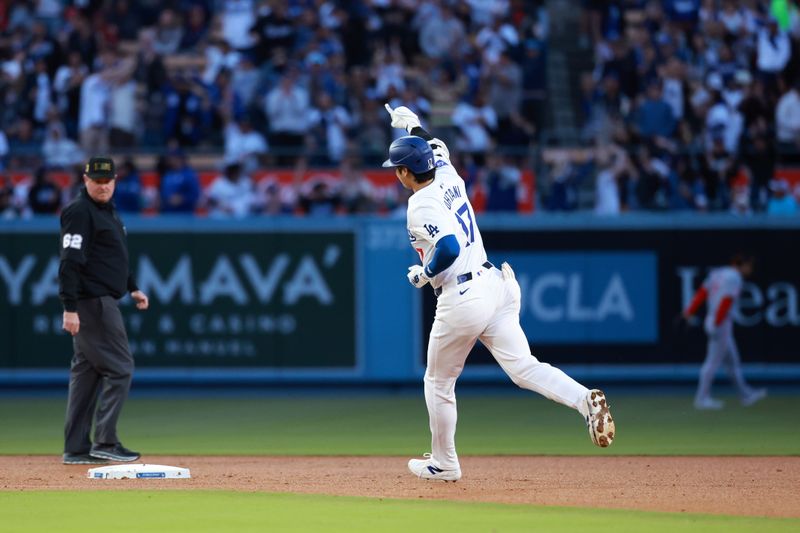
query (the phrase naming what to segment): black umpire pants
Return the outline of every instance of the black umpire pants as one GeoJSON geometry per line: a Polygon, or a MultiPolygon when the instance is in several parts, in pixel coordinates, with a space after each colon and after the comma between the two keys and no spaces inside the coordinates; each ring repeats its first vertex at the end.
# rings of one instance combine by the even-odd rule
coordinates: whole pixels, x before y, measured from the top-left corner
{"type": "Polygon", "coordinates": [[[116,430],[118,418],[128,394],[134,367],[134,361],[129,349],[127,336],[117,300],[110,296],[78,300],[79,332],[73,338],[74,353],[71,364],[69,388],[65,427],[65,453],[80,454],[88,453],[91,448],[90,432],[96,409],[95,437],[94,442],[100,444],[113,444],[119,442],[116,430]]]}

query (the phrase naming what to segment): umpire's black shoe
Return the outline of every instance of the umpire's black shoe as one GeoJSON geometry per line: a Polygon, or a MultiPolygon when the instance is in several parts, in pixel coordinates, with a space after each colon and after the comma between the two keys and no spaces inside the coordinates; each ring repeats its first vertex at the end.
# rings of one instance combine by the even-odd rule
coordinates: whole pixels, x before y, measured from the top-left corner
{"type": "Polygon", "coordinates": [[[128,449],[121,445],[121,443],[117,443],[115,444],[97,444],[93,445],[89,455],[94,458],[102,459],[121,462],[131,462],[141,458],[139,453],[128,449]]]}
{"type": "Polygon", "coordinates": [[[63,456],[63,464],[68,465],[84,465],[105,464],[109,463],[106,459],[98,458],[92,456],[88,454],[66,453],[63,456]]]}

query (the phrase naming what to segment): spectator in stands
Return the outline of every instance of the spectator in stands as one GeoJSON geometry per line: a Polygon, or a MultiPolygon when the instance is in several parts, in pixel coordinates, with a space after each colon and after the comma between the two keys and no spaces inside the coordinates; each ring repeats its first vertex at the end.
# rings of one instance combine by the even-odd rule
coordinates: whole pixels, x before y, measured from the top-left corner
{"type": "Polygon", "coordinates": [[[268,146],[264,136],[253,128],[250,118],[247,114],[243,114],[238,121],[229,121],[225,127],[225,160],[227,164],[237,163],[242,166],[242,171],[247,174],[251,173],[260,167],[262,157],[267,154],[268,146]]]}
{"type": "Polygon", "coordinates": [[[675,131],[676,123],[673,111],[669,104],[662,99],[662,90],[661,83],[657,81],[652,81],[647,88],[646,98],[642,103],[637,112],[637,125],[640,135],[646,139],[655,139],[659,138],[666,139],[672,137],[675,131]]]}
{"type": "Polygon", "coordinates": [[[27,118],[21,117],[7,130],[9,146],[14,152],[11,158],[10,165],[12,167],[29,169],[36,165],[41,148],[40,140],[36,138],[33,124],[31,120],[27,118]]]}
{"type": "Polygon", "coordinates": [[[89,17],[79,12],[72,17],[70,21],[72,29],[67,38],[67,50],[79,53],[82,59],[83,64],[89,66],[93,66],[98,49],[97,37],[93,29],[89,17]]]}
{"type": "Polygon", "coordinates": [[[88,153],[104,153],[108,151],[109,143],[108,114],[108,107],[111,87],[106,78],[100,73],[94,73],[87,76],[82,83],[80,95],[80,110],[78,124],[78,128],[80,139],[80,144],[83,150],[88,153]]]}
{"type": "Polygon", "coordinates": [[[699,199],[699,195],[702,194],[702,183],[698,178],[692,167],[691,157],[687,154],[680,154],[675,161],[674,170],[671,174],[670,179],[670,207],[674,210],[689,210],[694,209],[704,201],[699,199]]]}
{"type": "Polygon", "coordinates": [[[486,197],[486,212],[517,212],[517,205],[518,189],[521,184],[522,174],[518,163],[509,156],[492,154],[487,157],[487,170],[485,179],[486,197]]]}
{"type": "MultiPolygon", "coordinates": [[[[132,9],[131,0],[116,0],[111,7],[109,19],[112,20],[116,28],[119,39],[125,41],[137,40],[138,32],[142,24],[141,18],[139,14],[140,9],[132,9]]],[[[139,5],[142,2],[134,2],[139,5]]]]}
{"type": "Polygon", "coordinates": [[[498,62],[502,54],[516,47],[519,43],[519,35],[514,25],[500,16],[495,16],[491,23],[485,26],[476,34],[475,41],[476,46],[482,51],[484,60],[489,65],[498,62]]]}
{"type": "Polygon", "coordinates": [[[396,93],[400,93],[405,89],[406,83],[404,72],[404,61],[402,53],[396,45],[383,48],[379,48],[373,55],[372,76],[375,81],[374,90],[375,97],[380,98],[389,99],[396,93]]]}
{"type": "Polygon", "coordinates": [[[193,51],[207,38],[208,32],[208,15],[202,4],[198,3],[193,3],[190,7],[186,15],[180,43],[179,50],[183,52],[193,51]]]}
{"type": "Polygon", "coordinates": [[[486,152],[492,148],[492,135],[497,126],[497,116],[492,107],[487,104],[482,94],[477,93],[470,100],[459,103],[454,110],[452,118],[453,123],[458,129],[458,136],[456,140],[456,147],[463,154],[471,155],[476,164],[483,165],[486,152]]]}
{"type": "Polygon", "coordinates": [[[42,128],[47,119],[51,105],[51,99],[52,85],[50,76],[47,70],[47,64],[44,58],[39,57],[34,62],[34,71],[27,77],[26,86],[23,93],[30,102],[34,123],[37,129],[42,128]]]}
{"type": "Polygon", "coordinates": [[[253,62],[250,54],[241,54],[239,60],[232,70],[231,77],[231,82],[232,88],[241,106],[247,109],[254,103],[257,90],[261,81],[259,72],[253,62]]]}
{"type": "Polygon", "coordinates": [[[735,215],[742,216],[747,216],[752,214],[752,209],[750,203],[750,187],[747,177],[743,175],[737,175],[731,182],[730,191],[731,189],[731,199],[730,212],[735,215]]]}
{"type": "Polygon", "coordinates": [[[169,55],[177,52],[181,44],[183,37],[183,30],[179,19],[173,10],[166,8],[160,14],[158,22],[155,28],[155,35],[154,48],[156,52],[161,55],[169,55]]]}
{"type": "Polygon", "coordinates": [[[737,174],[739,169],[734,155],[727,150],[724,143],[724,138],[720,132],[713,135],[711,143],[701,161],[700,167],[704,182],[704,187],[711,209],[724,210],[730,206],[730,183],[737,174]]]}
{"type": "Polygon", "coordinates": [[[361,126],[355,129],[355,143],[362,155],[362,160],[366,166],[379,166],[386,158],[385,153],[386,147],[390,143],[389,134],[386,128],[384,107],[375,100],[366,100],[361,111],[361,126]]]}
{"type": "Polygon", "coordinates": [[[286,186],[282,187],[276,179],[268,177],[258,181],[255,186],[255,207],[257,212],[267,215],[294,214],[298,196],[294,187],[286,186]]]}
{"type": "Polygon", "coordinates": [[[281,78],[279,84],[266,95],[265,102],[265,112],[269,121],[270,134],[269,143],[278,155],[278,164],[289,165],[295,163],[305,144],[305,137],[308,131],[308,118],[310,110],[309,93],[299,84],[299,72],[293,66],[281,78]]]}
{"type": "Polygon", "coordinates": [[[499,131],[512,127],[512,115],[517,115],[521,107],[523,74],[521,69],[511,58],[508,52],[504,52],[499,55],[497,62],[486,66],[482,73],[483,85],[487,91],[487,100],[497,116],[497,127],[499,131]]]}
{"type": "Polygon", "coordinates": [[[185,155],[179,150],[174,150],[167,156],[167,169],[161,178],[160,193],[160,200],[161,211],[165,213],[186,213],[190,214],[194,212],[200,196],[200,184],[197,174],[188,166],[185,155]]]}
{"type": "Polygon", "coordinates": [[[127,157],[117,168],[117,177],[115,180],[114,202],[116,207],[120,212],[139,213],[142,209],[142,198],[143,194],[140,175],[132,159],[127,157]]]}
{"type": "Polygon", "coordinates": [[[260,12],[254,24],[250,24],[250,34],[251,42],[256,43],[254,49],[258,55],[257,60],[262,63],[277,55],[289,56],[294,46],[296,30],[288,13],[288,5],[283,2],[272,2],[265,12],[260,12]]]}
{"type": "Polygon", "coordinates": [[[762,79],[766,85],[769,94],[777,95],[778,87],[778,75],[785,68],[791,57],[791,45],[788,34],[779,28],[777,19],[770,16],[765,27],[758,33],[756,66],[762,79]]]}
{"type": "Polygon", "coordinates": [[[454,15],[452,9],[448,4],[442,3],[436,16],[427,16],[422,20],[419,35],[419,46],[426,56],[436,60],[440,60],[461,55],[459,48],[464,46],[466,33],[464,25],[461,20],[454,15]]]}
{"type": "Polygon", "coordinates": [[[630,166],[627,156],[621,147],[614,145],[601,145],[596,150],[596,163],[599,169],[596,180],[596,186],[595,213],[599,215],[618,215],[622,212],[623,204],[621,199],[622,193],[620,186],[620,181],[624,174],[629,170],[630,166]]]}
{"type": "Polygon", "coordinates": [[[633,100],[638,93],[640,85],[636,56],[633,50],[631,50],[627,42],[622,39],[616,34],[614,38],[609,40],[611,55],[610,59],[599,66],[601,71],[600,72],[599,78],[605,78],[608,76],[612,76],[618,81],[621,91],[628,99],[633,100]]]}
{"type": "Polygon", "coordinates": [[[361,214],[375,212],[377,208],[377,192],[375,187],[372,183],[355,165],[353,159],[349,157],[345,157],[340,164],[339,169],[341,176],[341,182],[340,191],[341,203],[347,213],[353,214],[357,213],[361,214]]]}
{"type": "Polygon", "coordinates": [[[744,125],[744,120],[742,115],[732,106],[725,100],[721,91],[711,91],[710,106],[706,116],[705,124],[707,136],[706,143],[709,144],[713,143],[713,137],[720,137],[727,151],[733,153],[737,152],[744,125]]]}
{"type": "Polygon", "coordinates": [[[114,70],[109,75],[110,86],[109,103],[109,142],[112,147],[128,149],[136,145],[136,136],[140,121],[140,111],[137,107],[137,84],[133,77],[136,63],[130,59],[120,62],[114,70]]]}
{"type": "Polygon", "coordinates": [[[59,67],[54,77],[53,86],[56,106],[61,114],[65,127],[66,135],[73,139],[78,137],[78,123],[80,110],[81,92],[83,81],[89,73],[87,66],[83,63],[81,54],[77,51],[70,51],[67,57],[67,62],[59,67]]]}
{"type": "Polygon", "coordinates": [[[180,147],[195,146],[200,142],[203,136],[209,129],[212,121],[213,111],[208,93],[204,86],[190,74],[177,74],[172,76],[165,92],[166,113],[163,119],[164,127],[164,134],[167,139],[176,139],[180,147]]]}
{"type": "Polygon", "coordinates": [[[774,142],[767,131],[754,129],[743,140],[743,148],[741,154],[742,162],[750,174],[751,194],[750,203],[754,210],[763,211],[767,203],[769,182],[774,178],[776,157],[774,142]]]}
{"type": "Polygon", "coordinates": [[[800,146],[800,83],[795,83],[790,90],[783,95],[778,102],[775,112],[776,137],[781,148],[785,150],[797,150],[800,146]]]}
{"type": "Polygon", "coordinates": [[[233,162],[226,165],[223,173],[214,180],[207,190],[205,201],[210,216],[220,218],[234,217],[241,218],[248,216],[253,212],[256,200],[253,185],[249,177],[243,174],[241,164],[233,162]]]}
{"type": "Polygon", "coordinates": [[[578,173],[576,169],[577,163],[566,153],[558,152],[547,167],[548,175],[549,190],[546,199],[545,206],[547,210],[556,211],[570,211],[575,210],[578,206],[578,173]]]}
{"type": "Polygon", "coordinates": [[[35,172],[34,177],[34,181],[28,192],[28,205],[33,213],[37,215],[46,214],[53,214],[57,213],[61,206],[60,197],[60,190],[57,184],[53,181],[50,173],[43,167],[39,167],[35,172]]]}
{"type": "Polygon", "coordinates": [[[256,21],[255,6],[255,0],[222,0],[221,5],[221,28],[224,39],[229,43],[232,48],[239,50],[245,50],[256,44],[250,33],[250,29],[256,21]]]}
{"type": "Polygon", "coordinates": [[[634,188],[634,196],[638,207],[644,209],[666,209],[669,205],[671,171],[666,162],[657,156],[653,147],[643,143],[639,148],[633,166],[635,179],[634,188]]]}
{"type": "Polygon", "coordinates": [[[547,89],[545,43],[536,38],[527,38],[524,44],[525,54],[521,62],[522,76],[522,115],[532,120],[534,125],[540,129],[544,122],[547,89]]]}
{"type": "Polygon", "coordinates": [[[329,180],[322,178],[311,178],[301,189],[301,195],[299,201],[299,206],[304,214],[311,216],[328,216],[336,213],[341,203],[341,198],[337,190],[329,180]]]}
{"type": "Polygon", "coordinates": [[[793,216],[798,214],[798,205],[790,190],[790,186],[787,180],[779,178],[771,181],[769,188],[773,192],[768,202],[766,212],[771,215],[780,215],[793,216]]]}
{"type": "Polygon", "coordinates": [[[316,150],[319,154],[319,162],[323,165],[338,165],[342,160],[348,145],[349,131],[353,122],[352,118],[344,107],[335,104],[329,94],[322,92],[317,97],[316,107],[310,110],[308,120],[310,131],[316,150]]]}
{"type": "Polygon", "coordinates": [[[0,174],[0,220],[6,220],[14,218],[18,215],[14,200],[14,187],[12,182],[10,176],[4,174],[0,174]]]}
{"type": "Polygon", "coordinates": [[[57,114],[56,121],[50,122],[47,127],[45,138],[42,147],[42,154],[44,158],[45,166],[49,168],[67,168],[72,166],[81,164],[85,158],[83,152],[78,144],[66,136],[63,125],[57,121],[57,114]]]}

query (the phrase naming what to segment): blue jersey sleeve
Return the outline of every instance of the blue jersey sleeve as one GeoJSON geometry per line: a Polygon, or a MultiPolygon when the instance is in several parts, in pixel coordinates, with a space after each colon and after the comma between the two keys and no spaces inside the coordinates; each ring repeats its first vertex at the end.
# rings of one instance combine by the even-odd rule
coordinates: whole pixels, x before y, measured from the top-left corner
{"type": "Polygon", "coordinates": [[[433,254],[425,269],[426,276],[432,278],[445,270],[454,263],[460,252],[460,247],[456,237],[452,234],[441,237],[437,242],[433,254]]]}

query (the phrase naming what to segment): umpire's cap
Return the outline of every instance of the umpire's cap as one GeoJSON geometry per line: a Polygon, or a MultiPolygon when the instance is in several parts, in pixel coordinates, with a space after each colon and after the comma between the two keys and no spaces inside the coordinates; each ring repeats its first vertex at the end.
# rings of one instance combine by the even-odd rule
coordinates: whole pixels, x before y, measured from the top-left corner
{"type": "Polygon", "coordinates": [[[85,169],[85,175],[92,179],[114,179],[116,175],[114,160],[108,157],[96,156],[88,160],[85,169]]]}
{"type": "Polygon", "coordinates": [[[390,145],[389,152],[389,158],[383,163],[382,167],[392,167],[405,166],[413,173],[419,175],[431,170],[435,167],[433,151],[426,141],[422,137],[410,135],[398,138],[390,145]]]}

